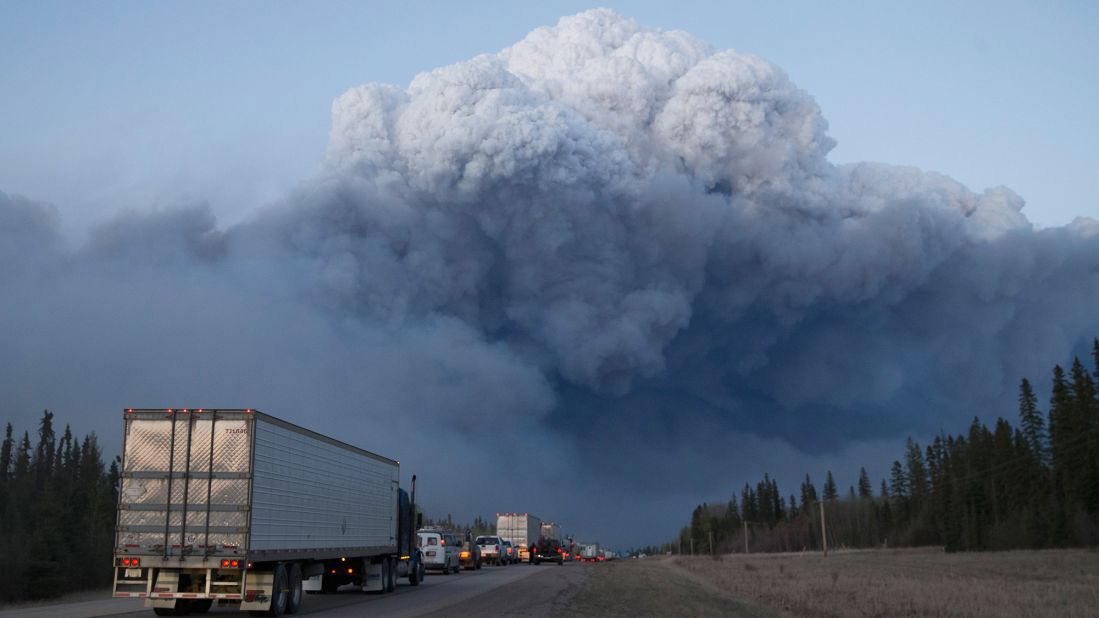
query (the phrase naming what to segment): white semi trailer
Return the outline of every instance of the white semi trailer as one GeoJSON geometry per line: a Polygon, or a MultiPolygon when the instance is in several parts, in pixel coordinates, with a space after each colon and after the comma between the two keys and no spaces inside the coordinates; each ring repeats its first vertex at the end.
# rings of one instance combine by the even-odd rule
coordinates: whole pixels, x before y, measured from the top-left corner
{"type": "Polygon", "coordinates": [[[553,539],[563,543],[564,538],[562,537],[559,525],[553,522],[545,522],[541,524],[540,531],[540,537],[549,539],[553,539]]]}
{"type": "Polygon", "coordinates": [[[332,592],[347,582],[373,592],[392,592],[398,577],[407,577],[414,586],[423,578],[422,561],[414,539],[414,476],[412,500],[400,487],[398,462],[247,408],[243,409],[127,409],[124,414],[124,441],[114,563],[114,597],[143,597],[159,616],[206,612],[215,604],[275,616],[300,610],[304,591],[332,592]]]}
{"type": "Polygon", "coordinates": [[[541,520],[537,517],[528,513],[497,513],[497,535],[501,537],[506,541],[510,541],[518,550],[520,561],[530,561],[530,546],[538,541],[541,531],[541,520]]]}

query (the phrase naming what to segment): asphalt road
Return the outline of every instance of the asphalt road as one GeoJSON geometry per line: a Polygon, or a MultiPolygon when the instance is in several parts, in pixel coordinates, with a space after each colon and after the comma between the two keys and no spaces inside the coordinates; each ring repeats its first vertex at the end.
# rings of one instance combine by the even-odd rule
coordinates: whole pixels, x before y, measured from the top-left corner
{"type": "MultiPolygon", "coordinates": [[[[522,564],[503,567],[488,567],[446,576],[431,572],[419,587],[410,586],[405,579],[400,580],[396,592],[389,594],[363,593],[346,586],[337,593],[330,595],[306,595],[300,615],[315,615],[328,617],[373,615],[384,616],[426,616],[469,615],[473,609],[480,608],[483,613],[531,616],[549,616],[561,609],[562,605],[579,587],[586,576],[587,568],[577,563],[568,563],[563,566],[522,564]]],[[[41,618],[83,618],[98,616],[153,617],[153,610],[145,608],[141,599],[107,599],[24,607],[0,612],[0,618],[30,617],[41,618]]],[[[215,608],[208,615],[246,615],[233,608],[215,608]]]]}

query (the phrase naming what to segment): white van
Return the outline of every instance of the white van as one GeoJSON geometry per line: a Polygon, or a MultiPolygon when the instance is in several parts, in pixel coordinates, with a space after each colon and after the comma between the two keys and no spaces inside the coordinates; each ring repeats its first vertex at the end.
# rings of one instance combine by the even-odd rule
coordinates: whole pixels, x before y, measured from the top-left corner
{"type": "Polygon", "coordinates": [[[420,549],[424,557],[424,564],[427,569],[440,570],[443,574],[456,573],[460,572],[460,563],[459,550],[461,546],[461,541],[457,535],[452,533],[438,530],[424,529],[418,531],[420,549]]]}

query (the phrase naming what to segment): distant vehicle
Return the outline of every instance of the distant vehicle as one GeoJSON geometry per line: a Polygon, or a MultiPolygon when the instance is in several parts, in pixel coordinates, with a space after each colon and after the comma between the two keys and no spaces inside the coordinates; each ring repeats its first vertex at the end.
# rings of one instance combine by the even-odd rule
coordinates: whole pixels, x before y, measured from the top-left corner
{"type": "Polygon", "coordinates": [[[439,570],[443,574],[458,573],[461,567],[459,553],[461,545],[460,540],[455,534],[436,529],[429,528],[418,531],[419,540],[425,567],[432,570],[439,570]]]}
{"type": "Polygon", "coordinates": [[[552,538],[543,537],[539,539],[537,543],[531,550],[531,554],[530,563],[537,565],[544,561],[552,561],[562,565],[564,561],[564,550],[559,540],[552,538]]]}
{"type": "Polygon", "coordinates": [[[459,555],[460,564],[467,570],[473,570],[480,569],[482,565],[482,555],[480,546],[475,543],[471,533],[467,531],[462,539],[462,543],[459,555]]]}
{"type": "Polygon", "coordinates": [[[594,562],[599,561],[600,553],[600,549],[599,544],[595,543],[582,544],[581,546],[579,558],[582,562],[594,562]]]}
{"type": "Polygon", "coordinates": [[[511,541],[518,551],[518,559],[525,562],[529,560],[529,547],[540,537],[541,525],[541,519],[528,513],[497,513],[497,535],[506,540],[511,541]]]}
{"type": "Polygon", "coordinates": [[[125,414],[113,570],[113,597],[143,598],[158,616],[206,612],[215,604],[274,616],[300,611],[306,591],[329,592],[348,582],[374,592],[393,592],[398,577],[406,577],[415,586],[423,572],[414,536],[414,501],[399,486],[399,462],[250,409],[126,409],[125,414]]]}
{"type": "Polygon", "coordinates": [[[543,522],[540,527],[540,532],[539,536],[542,538],[551,538],[560,542],[564,540],[561,534],[560,527],[555,522],[543,522]]]}
{"type": "Polygon", "coordinates": [[[499,566],[510,563],[506,547],[498,536],[478,536],[475,543],[480,547],[481,551],[482,559],[485,563],[499,566]]]}
{"type": "Polygon", "coordinates": [[[503,544],[506,552],[506,564],[515,564],[519,562],[518,553],[517,549],[514,546],[509,540],[503,540],[503,544]]]}

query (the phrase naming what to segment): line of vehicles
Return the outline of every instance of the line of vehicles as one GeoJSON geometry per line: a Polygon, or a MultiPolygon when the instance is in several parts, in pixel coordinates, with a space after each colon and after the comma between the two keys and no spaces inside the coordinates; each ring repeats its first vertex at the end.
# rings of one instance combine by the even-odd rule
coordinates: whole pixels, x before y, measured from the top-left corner
{"type": "Polygon", "coordinates": [[[306,594],[331,594],[346,585],[381,594],[394,591],[400,578],[418,586],[429,568],[447,575],[491,565],[561,563],[578,557],[576,544],[563,537],[559,526],[526,513],[497,513],[496,534],[473,537],[470,533],[423,527],[415,505],[415,475],[408,491],[400,487],[399,462],[251,409],[199,409],[125,409],[114,563],[113,596],[143,598],[158,616],[208,612],[215,604],[269,616],[299,613],[306,594]]]}

